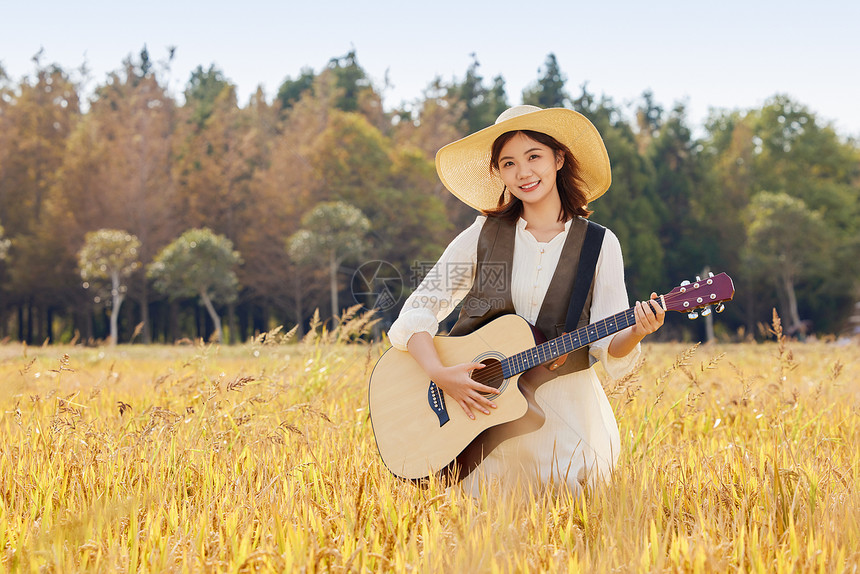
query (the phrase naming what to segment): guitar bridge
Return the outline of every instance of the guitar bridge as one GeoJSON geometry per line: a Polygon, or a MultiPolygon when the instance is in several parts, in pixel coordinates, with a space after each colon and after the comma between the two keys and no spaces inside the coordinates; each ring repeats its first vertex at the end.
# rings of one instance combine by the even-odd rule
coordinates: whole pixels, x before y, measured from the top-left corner
{"type": "Polygon", "coordinates": [[[435,383],[431,381],[428,390],[428,401],[429,405],[438,418],[440,427],[450,421],[447,411],[444,395],[443,393],[435,383]]]}

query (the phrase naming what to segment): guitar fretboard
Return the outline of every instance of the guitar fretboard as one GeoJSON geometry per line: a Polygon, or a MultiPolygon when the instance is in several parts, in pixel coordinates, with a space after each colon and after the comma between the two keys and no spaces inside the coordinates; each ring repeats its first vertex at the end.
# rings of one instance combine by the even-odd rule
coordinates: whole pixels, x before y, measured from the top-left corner
{"type": "Polygon", "coordinates": [[[523,372],[534,367],[551,361],[600,339],[606,337],[635,324],[634,307],[630,309],[577,329],[525,351],[513,355],[501,361],[504,379],[523,372]]]}

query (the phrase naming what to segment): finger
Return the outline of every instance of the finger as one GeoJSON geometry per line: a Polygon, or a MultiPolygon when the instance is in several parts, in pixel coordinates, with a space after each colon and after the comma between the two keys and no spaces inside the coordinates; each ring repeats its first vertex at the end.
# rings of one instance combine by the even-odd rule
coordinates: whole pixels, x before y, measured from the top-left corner
{"type": "Polygon", "coordinates": [[[650,307],[653,312],[655,317],[659,320],[665,315],[665,311],[656,299],[649,300],[650,307]]]}
{"type": "Polygon", "coordinates": [[[475,418],[474,414],[473,414],[469,404],[465,399],[459,401],[460,404],[466,414],[470,419],[474,420],[475,418]]]}
{"type": "Polygon", "coordinates": [[[473,362],[471,363],[465,363],[462,365],[465,369],[469,371],[483,369],[486,365],[483,363],[477,362],[473,362]]]}
{"type": "Polygon", "coordinates": [[[499,389],[480,383],[478,383],[470,387],[480,393],[484,393],[493,395],[499,393],[499,389]]]}
{"type": "Polygon", "coordinates": [[[641,329],[649,333],[656,330],[657,320],[655,316],[655,312],[649,303],[648,302],[637,302],[637,309],[639,313],[637,316],[637,321],[641,329]]]}
{"type": "Polygon", "coordinates": [[[481,412],[486,415],[490,414],[488,408],[482,404],[482,397],[479,395],[469,395],[465,400],[471,409],[481,412]]]}
{"type": "MultiPolygon", "coordinates": [[[[489,408],[493,409],[497,408],[497,405],[485,395],[479,393],[476,396],[476,401],[484,408],[489,408]]],[[[491,387],[482,386],[482,389],[491,389],[488,391],[484,390],[480,390],[480,392],[485,392],[491,395],[495,395],[498,393],[498,389],[495,389],[491,387]]],[[[489,414],[486,410],[484,414],[489,414]]]]}
{"type": "Polygon", "coordinates": [[[475,408],[481,412],[486,415],[490,415],[489,407],[484,405],[485,400],[473,400],[475,408]]]}

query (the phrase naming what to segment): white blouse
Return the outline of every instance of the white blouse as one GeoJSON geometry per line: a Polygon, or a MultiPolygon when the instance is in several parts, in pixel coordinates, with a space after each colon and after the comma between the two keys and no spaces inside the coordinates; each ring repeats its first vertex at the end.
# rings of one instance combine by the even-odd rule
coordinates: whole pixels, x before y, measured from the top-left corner
{"type": "MultiPolygon", "coordinates": [[[[461,485],[477,497],[482,482],[488,480],[509,488],[519,479],[538,481],[546,485],[566,484],[576,491],[583,485],[607,478],[618,457],[620,443],[616,421],[599,379],[593,368],[557,377],[538,388],[536,399],[548,418],[538,431],[507,440],[496,448],[461,485]]],[[[423,331],[435,336],[440,321],[444,320],[470,291],[475,274],[478,238],[486,217],[481,216],[451,242],[435,265],[405,303],[400,315],[388,331],[389,339],[394,347],[404,351],[412,334],[423,331]]],[[[520,219],[517,224],[512,273],[512,299],[517,313],[534,325],[558,262],[571,222],[565,223],[565,230],[548,242],[539,242],[526,228],[526,220],[520,219]]],[[[594,322],[630,308],[625,285],[621,247],[616,236],[607,228],[596,267],[594,288],[589,321],[594,322]]],[[[609,337],[590,344],[592,364],[598,359],[612,378],[621,377],[633,367],[641,352],[639,344],[626,357],[616,358],[608,354],[609,337]]]]}

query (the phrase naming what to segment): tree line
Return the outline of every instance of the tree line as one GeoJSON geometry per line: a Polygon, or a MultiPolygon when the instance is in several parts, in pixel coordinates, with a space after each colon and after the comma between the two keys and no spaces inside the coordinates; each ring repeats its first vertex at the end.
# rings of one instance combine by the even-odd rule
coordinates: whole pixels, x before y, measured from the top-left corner
{"type": "MultiPolygon", "coordinates": [[[[79,76],[36,57],[32,74],[14,82],[0,67],[0,338],[36,343],[102,340],[156,342],[219,337],[238,342],[281,325],[303,329],[318,308],[333,321],[350,305],[374,303],[357,295],[351,279],[366,261],[384,262],[401,280],[378,284],[396,288],[378,309],[383,326],[397,316],[398,306],[452,237],[477,215],[445,191],[435,174],[434,155],[441,146],[492,123],[500,112],[515,103],[572,108],[586,115],[603,135],[612,163],[612,188],[591,206],[594,220],[611,228],[622,241],[630,299],[642,299],[709,270],[729,272],[736,283],[737,295],[717,324],[725,337],[756,337],[776,307],[792,334],[843,332],[860,287],[858,216],[860,147],[798,101],[776,93],[760,109],[712,110],[703,127],[690,125],[683,102],[664,109],[647,90],[635,104],[622,105],[582,84],[573,92],[553,53],[539,66],[535,80],[515,101],[506,93],[504,77],[484,79],[476,56],[461,78],[433,78],[418,99],[395,107],[383,106],[383,90],[372,83],[353,52],[284,80],[271,100],[260,88],[244,106],[237,101],[236,88],[215,65],[194,69],[179,99],[165,87],[171,56],[156,62],[145,49],[129,57],[85,98],[79,76]]],[[[664,337],[699,338],[702,325],[671,321],[664,337]]]]}

